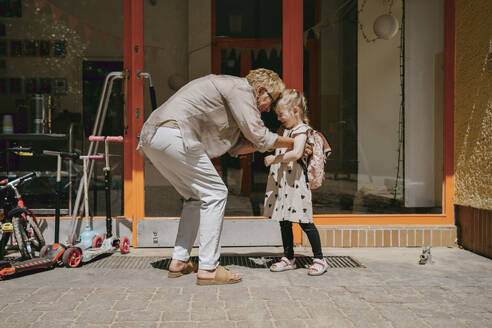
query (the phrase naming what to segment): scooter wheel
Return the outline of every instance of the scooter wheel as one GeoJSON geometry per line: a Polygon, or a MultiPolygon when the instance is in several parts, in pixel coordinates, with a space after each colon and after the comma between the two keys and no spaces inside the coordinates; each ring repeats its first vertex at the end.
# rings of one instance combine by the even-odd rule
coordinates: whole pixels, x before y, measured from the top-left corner
{"type": "Polygon", "coordinates": [[[130,245],[128,237],[122,237],[120,241],[119,246],[121,254],[126,254],[130,252],[130,245]]]}
{"type": "Polygon", "coordinates": [[[95,236],[92,241],[92,248],[99,248],[101,247],[103,242],[103,238],[100,236],[95,236]]]}
{"type": "Polygon", "coordinates": [[[48,254],[51,248],[51,245],[47,245],[43,246],[39,252],[39,257],[46,257],[48,254]]]}
{"type": "Polygon", "coordinates": [[[82,256],[81,252],[79,248],[71,247],[73,248],[68,248],[63,255],[63,261],[64,265],[68,268],[74,268],[78,266],[81,262],[82,256]]]}

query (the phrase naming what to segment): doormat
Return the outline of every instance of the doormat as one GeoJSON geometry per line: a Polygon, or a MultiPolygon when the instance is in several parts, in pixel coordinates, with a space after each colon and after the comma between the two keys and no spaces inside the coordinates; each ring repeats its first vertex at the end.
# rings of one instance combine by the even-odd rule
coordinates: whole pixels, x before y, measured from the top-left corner
{"type": "MultiPolygon", "coordinates": [[[[116,255],[114,256],[109,256],[84,264],[83,268],[125,269],[149,269],[153,268],[167,270],[172,258],[152,257],[147,257],[125,256],[116,255]]],[[[281,257],[277,256],[261,256],[239,255],[224,255],[220,257],[220,263],[224,266],[233,265],[256,269],[263,269],[268,268],[274,263],[279,262],[281,257]]],[[[329,268],[333,269],[342,268],[365,268],[365,266],[355,259],[349,256],[325,256],[329,268]]],[[[312,258],[305,256],[298,256],[296,259],[296,264],[298,268],[304,268],[312,265],[312,258]]],[[[195,256],[190,258],[194,263],[198,262],[198,257],[195,256]]]]}

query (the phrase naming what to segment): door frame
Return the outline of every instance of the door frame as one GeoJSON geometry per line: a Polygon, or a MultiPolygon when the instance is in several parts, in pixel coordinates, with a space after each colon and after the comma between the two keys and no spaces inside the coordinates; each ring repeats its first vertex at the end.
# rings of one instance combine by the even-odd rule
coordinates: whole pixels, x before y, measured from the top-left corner
{"type": "MultiPolygon", "coordinates": [[[[354,214],[350,215],[324,214],[314,215],[314,222],[318,225],[334,225],[338,226],[351,225],[376,225],[380,226],[395,225],[454,225],[454,120],[455,48],[455,0],[445,0],[444,92],[444,169],[442,207],[444,211],[440,214],[354,214]]],[[[125,217],[132,218],[133,238],[133,247],[137,246],[137,221],[144,218],[144,192],[143,159],[136,153],[137,135],[143,124],[143,115],[140,115],[143,108],[143,80],[138,80],[136,74],[137,70],[143,71],[143,0],[124,0],[124,67],[129,70],[127,111],[128,131],[125,135],[124,151],[125,165],[125,217]]],[[[283,20],[283,35],[282,39],[283,57],[283,80],[287,87],[303,90],[303,2],[299,0],[283,0],[282,4],[283,20]]],[[[212,0],[212,30],[215,35],[215,0],[212,0]]],[[[300,240],[299,233],[296,233],[296,243],[300,240]]],[[[212,67],[217,64],[212,63],[212,67]]]]}

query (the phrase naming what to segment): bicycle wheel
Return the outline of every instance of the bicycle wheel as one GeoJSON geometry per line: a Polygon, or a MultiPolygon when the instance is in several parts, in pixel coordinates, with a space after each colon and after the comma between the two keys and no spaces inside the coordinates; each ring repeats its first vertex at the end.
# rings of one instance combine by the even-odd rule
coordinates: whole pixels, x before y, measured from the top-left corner
{"type": "Polygon", "coordinates": [[[31,244],[35,251],[40,251],[43,246],[45,246],[45,240],[43,235],[40,229],[37,221],[34,214],[31,210],[27,209],[26,210],[26,215],[28,227],[30,227],[30,229],[28,229],[28,237],[31,238],[31,244]],[[30,232],[32,232],[32,236],[31,234],[30,232]]]}
{"type": "Polygon", "coordinates": [[[22,221],[24,218],[17,216],[12,217],[12,222],[14,230],[14,235],[16,239],[19,250],[23,259],[30,259],[34,257],[34,250],[32,246],[31,247],[31,242],[26,232],[25,227],[22,221]]]}
{"type": "Polygon", "coordinates": [[[8,242],[12,233],[10,232],[3,232],[0,241],[0,259],[3,259],[6,254],[6,250],[8,242]]]}

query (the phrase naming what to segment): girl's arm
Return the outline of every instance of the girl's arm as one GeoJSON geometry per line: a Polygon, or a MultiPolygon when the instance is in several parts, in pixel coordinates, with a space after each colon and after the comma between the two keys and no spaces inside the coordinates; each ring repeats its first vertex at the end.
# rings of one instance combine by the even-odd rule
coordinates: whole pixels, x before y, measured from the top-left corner
{"type": "Polygon", "coordinates": [[[275,155],[270,155],[265,157],[265,165],[268,166],[275,163],[285,163],[298,160],[303,156],[304,152],[305,144],[306,144],[307,136],[304,132],[295,136],[294,137],[294,142],[293,149],[283,154],[275,155]]]}

